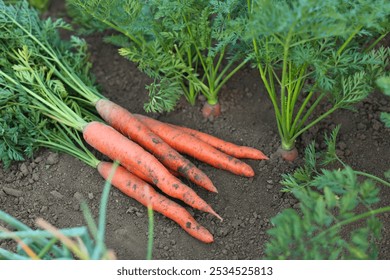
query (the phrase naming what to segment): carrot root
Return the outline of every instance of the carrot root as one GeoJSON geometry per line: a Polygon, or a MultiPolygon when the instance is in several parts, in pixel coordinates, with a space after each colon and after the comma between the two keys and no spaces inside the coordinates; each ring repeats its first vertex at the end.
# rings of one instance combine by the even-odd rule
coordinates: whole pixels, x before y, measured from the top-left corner
{"type": "Polygon", "coordinates": [[[111,127],[99,122],[91,122],[83,128],[83,136],[86,142],[99,151],[113,160],[117,160],[129,171],[142,178],[146,177],[150,180],[165,193],[168,195],[181,200],[192,207],[199,210],[210,213],[221,219],[221,217],[201,198],[190,188],[184,184],[177,178],[172,175],[156,158],[137,144],[127,138],[111,127]]]}
{"type": "MultiPolygon", "coordinates": [[[[155,191],[151,186],[132,174],[120,165],[116,170],[111,182],[115,187],[128,196],[136,200],[148,208],[149,204],[155,212],[156,211],[171,219],[181,226],[186,232],[195,238],[205,243],[209,243],[213,242],[213,236],[208,230],[195,221],[195,219],[181,206],[155,191]]],[[[113,164],[106,162],[100,162],[97,168],[102,177],[107,180],[108,177],[111,172],[113,164]]]]}
{"type": "Polygon", "coordinates": [[[234,157],[239,158],[245,158],[259,160],[267,160],[269,159],[264,153],[257,149],[251,147],[243,146],[239,146],[235,144],[225,141],[214,136],[186,127],[169,124],[173,127],[189,134],[208,144],[225,153],[234,157]]]}
{"type": "Polygon", "coordinates": [[[286,150],[281,147],[279,147],[277,152],[283,159],[287,161],[292,162],[298,158],[298,151],[294,146],[292,149],[288,150],[286,150]]]}
{"type": "Polygon", "coordinates": [[[189,155],[199,160],[209,164],[217,168],[226,170],[238,175],[249,177],[254,176],[254,171],[249,165],[239,160],[216,149],[210,145],[192,136],[169,125],[145,116],[135,114],[135,116],[151,129],[155,133],[163,139],[170,146],[178,151],[189,155]]]}
{"type": "Polygon", "coordinates": [[[212,105],[207,102],[203,105],[202,110],[202,114],[204,118],[208,119],[212,117],[215,118],[220,116],[221,114],[221,106],[219,102],[215,103],[217,104],[212,105]]]}

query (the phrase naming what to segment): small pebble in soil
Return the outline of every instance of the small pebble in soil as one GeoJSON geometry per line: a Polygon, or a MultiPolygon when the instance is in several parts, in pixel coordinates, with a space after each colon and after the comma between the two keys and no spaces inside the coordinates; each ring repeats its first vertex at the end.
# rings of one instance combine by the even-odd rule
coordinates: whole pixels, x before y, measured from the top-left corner
{"type": "Polygon", "coordinates": [[[74,203],[73,205],[73,209],[76,211],[78,211],[80,209],[80,205],[78,203],[74,203]]]}
{"type": "Polygon", "coordinates": [[[37,163],[41,162],[43,159],[41,156],[37,156],[39,157],[35,158],[34,162],[37,163]]]}
{"type": "Polygon", "coordinates": [[[46,164],[49,165],[53,165],[59,162],[59,157],[58,153],[49,153],[49,155],[46,160],[46,164]]]}
{"type": "Polygon", "coordinates": [[[29,172],[28,168],[26,164],[27,163],[22,163],[20,167],[20,172],[25,176],[27,176],[29,172]]]}
{"type": "Polygon", "coordinates": [[[64,196],[59,192],[55,190],[53,191],[51,191],[50,194],[54,196],[54,197],[58,199],[62,199],[64,196]]]}
{"type": "Polygon", "coordinates": [[[92,193],[88,193],[88,197],[91,201],[94,197],[94,194],[92,193]]]}
{"type": "Polygon", "coordinates": [[[133,206],[129,207],[126,211],[126,213],[135,213],[139,211],[137,207],[134,207],[133,206]]]}
{"type": "Polygon", "coordinates": [[[47,206],[42,206],[42,207],[39,212],[42,213],[46,212],[48,208],[47,206]]]}
{"type": "Polygon", "coordinates": [[[32,180],[37,181],[40,179],[39,174],[37,173],[33,173],[32,176],[32,180]]]}
{"type": "Polygon", "coordinates": [[[73,197],[79,201],[83,199],[83,195],[79,192],[75,192],[77,193],[74,193],[73,197]]]}
{"type": "Polygon", "coordinates": [[[140,218],[144,216],[142,213],[138,212],[136,212],[135,215],[140,218]]]}
{"type": "Polygon", "coordinates": [[[23,205],[24,203],[24,198],[23,197],[19,197],[18,205],[19,203],[19,205],[23,205]]]}

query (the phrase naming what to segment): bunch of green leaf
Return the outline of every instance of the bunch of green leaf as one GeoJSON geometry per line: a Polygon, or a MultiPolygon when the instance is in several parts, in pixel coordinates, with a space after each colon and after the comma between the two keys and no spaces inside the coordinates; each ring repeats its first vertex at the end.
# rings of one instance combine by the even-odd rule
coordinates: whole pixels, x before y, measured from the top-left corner
{"type": "MultiPolygon", "coordinates": [[[[50,0],[28,0],[31,6],[37,9],[41,12],[45,12],[48,8],[50,3],[50,0]]],[[[4,2],[8,4],[15,4],[21,1],[19,0],[5,0],[4,2]]]]}
{"type": "Polygon", "coordinates": [[[173,42],[159,34],[162,32],[159,25],[154,21],[149,2],[116,0],[110,1],[100,1],[68,0],[67,3],[70,14],[74,17],[76,22],[83,25],[87,29],[89,28],[95,31],[101,31],[107,29],[112,29],[118,32],[117,34],[105,37],[105,41],[121,47],[119,51],[121,55],[136,63],[140,69],[153,79],[153,83],[147,87],[150,94],[150,101],[145,106],[146,111],[169,111],[173,109],[182,94],[181,81],[177,78],[182,75],[182,70],[185,66],[181,64],[173,54],[173,42]]]}
{"type": "Polygon", "coordinates": [[[270,240],[266,246],[266,257],[272,259],[377,259],[378,252],[377,243],[380,238],[381,224],[376,215],[390,211],[390,206],[375,208],[375,204],[379,202],[379,190],[375,185],[374,180],[382,185],[390,187],[390,183],[370,174],[354,170],[345,164],[337,157],[335,145],[338,128],[326,139],[329,149],[324,153],[316,153],[313,143],[306,148],[305,155],[305,165],[291,174],[284,175],[282,183],[285,187],[285,191],[290,191],[300,202],[299,211],[292,209],[286,209],[271,220],[274,226],[269,232],[270,240]],[[329,170],[324,168],[335,160],[343,164],[343,169],[329,170]],[[353,231],[349,226],[355,222],[359,222],[353,231]],[[368,179],[363,181],[359,180],[359,175],[368,179]]]}
{"type": "MultiPolygon", "coordinates": [[[[76,93],[82,93],[93,98],[99,96],[93,86],[94,81],[89,72],[91,65],[89,64],[85,41],[73,36],[69,41],[60,40],[58,29],[70,29],[69,25],[62,20],[52,21],[51,19],[41,20],[37,12],[29,7],[27,1],[22,1],[14,5],[7,5],[0,0],[0,70],[7,75],[13,76],[15,72],[19,73],[24,82],[28,82],[29,75],[20,63],[20,48],[24,49],[28,65],[36,69],[38,73],[45,73],[42,79],[50,89],[63,99],[66,104],[72,108],[81,110],[84,115],[94,117],[86,103],[80,109],[77,105],[81,98],[76,93]]],[[[35,141],[39,138],[39,132],[33,128],[47,129],[48,123],[41,116],[41,112],[37,110],[28,94],[23,94],[19,87],[14,87],[3,75],[0,79],[0,111],[2,117],[0,121],[0,159],[6,168],[13,160],[23,160],[27,157],[31,157],[36,147],[35,141]]]]}
{"type": "MultiPolygon", "coordinates": [[[[381,89],[385,95],[390,96],[390,76],[384,76],[378,79],[377,80],[377,84],[381,89]]],[[[382,122],[386,125],[385,126],[390,128],[390,113],[388,112],[382,112],[380,117],[381,117],[382,122]]]]}
{"type": "MultiPolygon", "coordinates": [[[[187,81],[188,85],[194,88],[195,94],[199,92],[203,94],[210,105],[214,105],[218,103],[218,94],[225,83],[240,69],[246,64],[247,60],[243,59],[243,55],[236,51],[238,38],[238,34],[242,31],[242,27],[236,23],[236,19],[244,7],[242,1],[233,0],[225,1],[210,0],[200,1],[168,1],[155,1],[155,9],[154,18],[160,21],[166,35],[173,39],[174,53],[182,64],[187,66],[182,79],[187,81]],[[224,60],[228,56],[228,60],[224,66],[224,60]]],[[[195,95],[187,94],[190,103],[194,102],[195,95]]]]}
{"type": "MultiPolygon", "coordinates": [[[[26,100],[21,96],[17,95],[11,90],[0,87],[0,157],[0,161],[3,163],[3,167],[8,168],[12,161],[21,161],[32,156],[37,147],[35,140],[39,138],[40,134],[35,128],[37,127],[41,128],[46,126],[46,122],[40,118],[40,112],[36,112],[33,108],[27,106],[26,100]]],[[[0,83],[4,82],[0,77],[0,83]]]]}
{"type": "Polygon", "coordinates": [[[239,52],[232,52],[238,38],[238,34],[242,28],[236,24],[234,19],[242,9],[242,2],[235,0],[224,1],[208,0],[197,1],[193,0],[179,1],[156,0],[148,1],[127,1],[123,0],[105,1],[67,0],[69,7],[78,22],[99,30],[107,28],[116,30],[119,34],[108,37],[105,40],[121,47],[120,54],[138,64],[139,68],[155,81],[147,87],[150,92],[150,102],[144,106],[147,111],[171,111],[182,93],[191,104],[195,103],[196,96],[200,91],[205,96],[210,104],[214,104],[218,102],[217,96],[222,87],[232,75],[245,65],[245,60],[235,66],[235,62],[239,59],[239,52]],[[223,59],[229,55],[229,62],[223,67],[223,59]],[[91,22],[91,17],[96,20],[91,22]]]}
{"type": "Polygon", "coordinates": [[[110,187],[110,183],[108,180],[104,187],[99,214],[99,225],[96,224],[86,203],[82,202],[81,207],[88,226],[62,229],[58,229],[41,219],[37,219],[37,225],[44,230],[34,230],[15,218],[0,210],[0,222],[4,224],[7,228],[0,226],[0,240],[13,240],[18,244],[15,250],[7,250],[0,247],[0,259],[13,260],[27,260],[32,259],[36,260],[71,259],[94,260],[101,259],[115,259],[114,253],[107,249],[104,240],[106,222],[106,209],[109,196],[110,187]]]}
{"type": "Polygon", "coordinates": [[[274,108],[282,149],[287,151],[293,149],[295,141],[301,134],[338,109],[352,109],[354,104],[364,99],[372,90],[376,76],[381,74],[388,63],[389,48],[372,49],[390,31],[390,2],[385,0],[367,0],[357,1],[327,0],[322,1],[308,0],[279,1],[273,0],[248,0],[248,13],[241,21],[246,28],[242,38],[252,44],[251,54],[274,108]],[[324,112],[316,114],[319,105],[326,102],[332,105],[324,112]]]}

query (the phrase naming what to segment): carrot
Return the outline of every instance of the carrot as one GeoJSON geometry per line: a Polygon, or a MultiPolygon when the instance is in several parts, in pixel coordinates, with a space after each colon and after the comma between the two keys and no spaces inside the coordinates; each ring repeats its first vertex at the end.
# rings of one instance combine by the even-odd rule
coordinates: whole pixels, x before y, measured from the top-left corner
{"type": "Polygon", "coordinates": [[[130,138],[152,153],[167,167],[172,170],[176,171],[196,184],[212,192],[217,192],[217,190],[208,176],[166,143],[158,136],[154,133],[145,125],[132,115],[129,111],[118,105],[106,99],[100,99],[95,106],[100,116],[109,124],[117,130],[130,138]]]}
{"type": "Polygon", "coordinates": [[[146,125],[169,145],[178,151],[189,155],[215,167],[229,171],[235,174],[250,177],[254,176],[254,172],[251,167],[243,162],[216,149],[210,145],[192,136],[169,125],[145,116],[134,114],[136,117],[146,125]]]}
{"type": "Polygon", "coordinates": [[[259,160],[267,160],[270,159],[261,152],[261,151],[251,147],[243,146],[239,146],[216,137],[187,127],[172,125],[174,124],[169,124],[173,127],[189,134],[210,145],[227,154],[237,158],[245,158],[259,160]]]}
{"type": "Polygon", "coordinates": [[[158,187],[165,193],[170,196],[181,200],[192,207],[199,210],[210,213],[222,220],[220,216],[201,198],[190,188],[184,184],[170,173],[156,158],[137,144],[127,138],[111,127],[102,123],[94,121],[87,124],[83,130],[83,136],[86,142],[103,154],[114,160],[119,161],[124,167],[137,176],[142,178],[147,177],[158,187]]]}
{"type": "Polygon", "coordinates": [[[278,154],[286,161],[292,162],[297,159],[298,155],[298,151],[296,147],[291,148],[293,149],[287,150],[282,147],[282,146],[280,146],[277,151],[277,155],[278,154]]]}
{"type": "Polygon", "coordinates": [[[203,117],[207,119],[211,118],[215,118],[221,115],[221,106],[219,102],[216,103],[212,105],[207,102],[203,105],[202,109],[202,113],[203,117]]]}
{"type": "MultiPolygon", "coordinates": [[[[111,181],[112,185],[128,196],[136,200],[145,206],[150,205],[154,211],[156,211],[171,219],[181,226],[184,230],[192,236],[205,243],[209,243],[213,242],[213,236],[208,230],[196,222],[194,218],[181,206],[155,191],[154,188],[131,173],[120,165],[115,171],[111,181]]],[[[104,179],[107,179],[112,169],[112,163],[106,162],[100,162],[97,167],[98,170],[104,179]]]]}
{"type": "Polygon", "coordinates": [[[264,159],[270,159],[260,151],[256,149],[251,147],[241,146],[228,142],[216,137],[206,133],[197,130],[182,126],[172,124],[168,124],[175,128],[185,132],[189,134],[210,145],[224,153],[236,158],[240,158],[259,159],[257,160],[264,159]]]}

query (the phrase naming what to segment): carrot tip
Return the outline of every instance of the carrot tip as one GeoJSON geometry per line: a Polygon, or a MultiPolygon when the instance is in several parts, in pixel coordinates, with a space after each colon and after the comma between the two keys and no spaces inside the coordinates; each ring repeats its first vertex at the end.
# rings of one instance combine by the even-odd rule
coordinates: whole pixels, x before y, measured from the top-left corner
{"type": "Polygon", "coordinates": [[[210,213],[212,214],[222,221],[223,221],[223,218],[213,210],[211,210],[210,213]]]}

